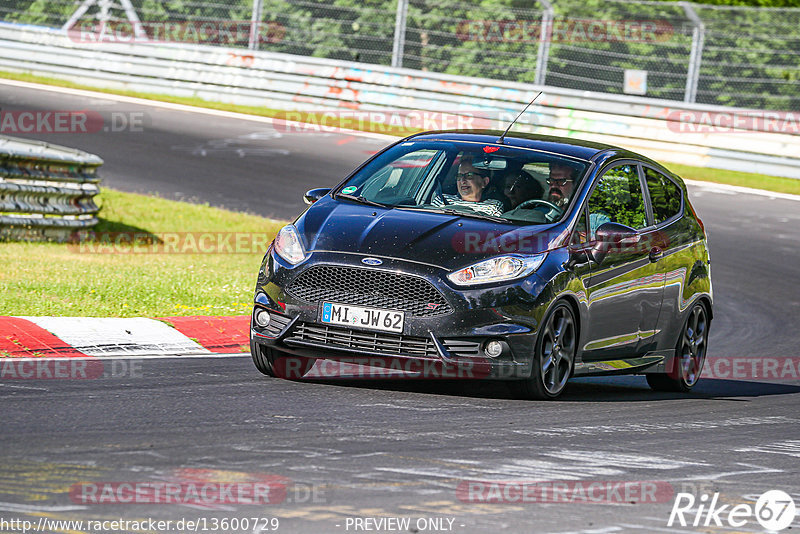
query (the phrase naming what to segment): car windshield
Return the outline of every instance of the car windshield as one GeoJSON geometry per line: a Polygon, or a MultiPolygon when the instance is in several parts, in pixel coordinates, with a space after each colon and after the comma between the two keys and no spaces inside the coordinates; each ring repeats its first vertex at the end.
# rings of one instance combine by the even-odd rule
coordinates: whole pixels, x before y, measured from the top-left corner
{"type": "Polygon", "coordinates": [[[434,211],[494,219],[522,224],[543,224],[560,220],[567,210],[588,165],[583,161],[528,149],[489,144],[424,140],[416,141],[411,140],[391,147],[361,169],[336,192],[336,197],[401,209],[434,211]]]}

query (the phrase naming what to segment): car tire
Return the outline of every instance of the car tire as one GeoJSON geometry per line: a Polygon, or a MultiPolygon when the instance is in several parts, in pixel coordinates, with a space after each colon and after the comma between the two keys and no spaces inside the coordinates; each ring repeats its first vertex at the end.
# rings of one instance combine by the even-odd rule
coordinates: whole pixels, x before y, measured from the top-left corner
{"type": "Polygon", "coordinates": [[[682,392],[689,392],[700,379],[707,352],[709,321],[705,306],[700,303],[695,303],[691,309],[680,331],[676,345],[672,371],[668,373],[654,373],[646,374],[646,378],[649,385],[655,391],[682,392]]]}
{"type": "Polygon", "coordinates": [[[287,354],[273,348],[262,346],[256,343],[251,340],[251,355],[256,368],[263,374],[268,376],[293,380],[302,378],[311,368],[314,365],[315,359],[287,354]]]}
{"type": "Polygon", "coordinates": [[[264,355],[269,349],[263,347],[256,343],[251,339],[250,342],[250,350],[252,359],[255,366],[261,373],[267,376],[275,377],[269,358],[264,355]]]}
{"type": "Polygon", "coordinates": [[[577,323],[571,307],[565,302],[560,302],[552,308],[543,321],[536,343],[530,378],[508,383],[517,398],[547,400],[554,399],[561,395],[571,374],[577,350],[577,323]]]}

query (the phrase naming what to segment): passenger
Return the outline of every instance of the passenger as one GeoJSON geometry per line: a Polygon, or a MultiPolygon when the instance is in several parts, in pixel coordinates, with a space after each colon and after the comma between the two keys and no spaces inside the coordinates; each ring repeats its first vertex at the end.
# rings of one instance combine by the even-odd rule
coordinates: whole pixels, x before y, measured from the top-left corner
{"type": "Polygon", "coordinates": [[[496,199],[483,198],[484,193],[490,181],[489,171],[483,169],[479,169],[473,166],[471,156],[465,155],[461,159],[456,180],[458,195],[442,194],[433,199],[432,205],[440,207],[449,205],[456,206],[466,206],[475,211],[499,217],[503,212],[503,202],[496,199]]]}

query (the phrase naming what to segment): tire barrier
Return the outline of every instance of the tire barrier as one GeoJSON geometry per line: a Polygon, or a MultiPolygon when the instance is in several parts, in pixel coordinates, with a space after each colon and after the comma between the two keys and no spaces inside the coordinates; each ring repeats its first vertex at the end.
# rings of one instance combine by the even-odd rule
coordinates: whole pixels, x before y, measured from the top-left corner
{"type": "Polygon", "coordinates": [[[10,137],[0,137],[0,240],[55,241],[62,242],[79,237],[99,222],[96,216],[99,210],[93,199],[100,191],[97,169],[104,162],[97,156],[81,151],[37,141],[10,137]]]}

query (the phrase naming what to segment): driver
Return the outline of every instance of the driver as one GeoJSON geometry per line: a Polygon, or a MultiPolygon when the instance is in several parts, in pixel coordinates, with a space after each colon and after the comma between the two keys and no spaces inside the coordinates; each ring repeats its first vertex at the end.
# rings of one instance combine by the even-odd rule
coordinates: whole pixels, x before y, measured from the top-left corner
{"type": "MultiPolygon", "coordinates": [[[[563,211],[568,203],[574,189],[577,169],[569,165],[552,161],[549,166],[550,170],[550,175],[546,182],[551,186],[547,197],[553,204],[563,211]]],[[[589,214],[589,224],[592,237],[598,228],[603,224],[607,222],[611,222],[611,218],[603,211],[594,211],[589,214]]]]}
{"type": "Polygon", "coordinates": [[[456,177],[458,196],[446,194],[442,194],[433,199],[432,206],[442,207],[447,205],[458,206],[466,206],[475,211],[499,217],[503,212],[503,202],[496,199],[483,198],[484,193],[490,181],[490,177],[488,171],[484,169],[479,169],[473,166],[473,157],[465,154],[461,159],[456,177]]]}
{"type": "Polygon", "coordinates": [[[571,196],[575,186],[575,176],[577,173],[577,169],[569,165],[552,161],[549,165],[549,177],[546,181],[550,187],[548,194],[548,200],[559,208],[563,210],[566,206],[571,196]]]}

